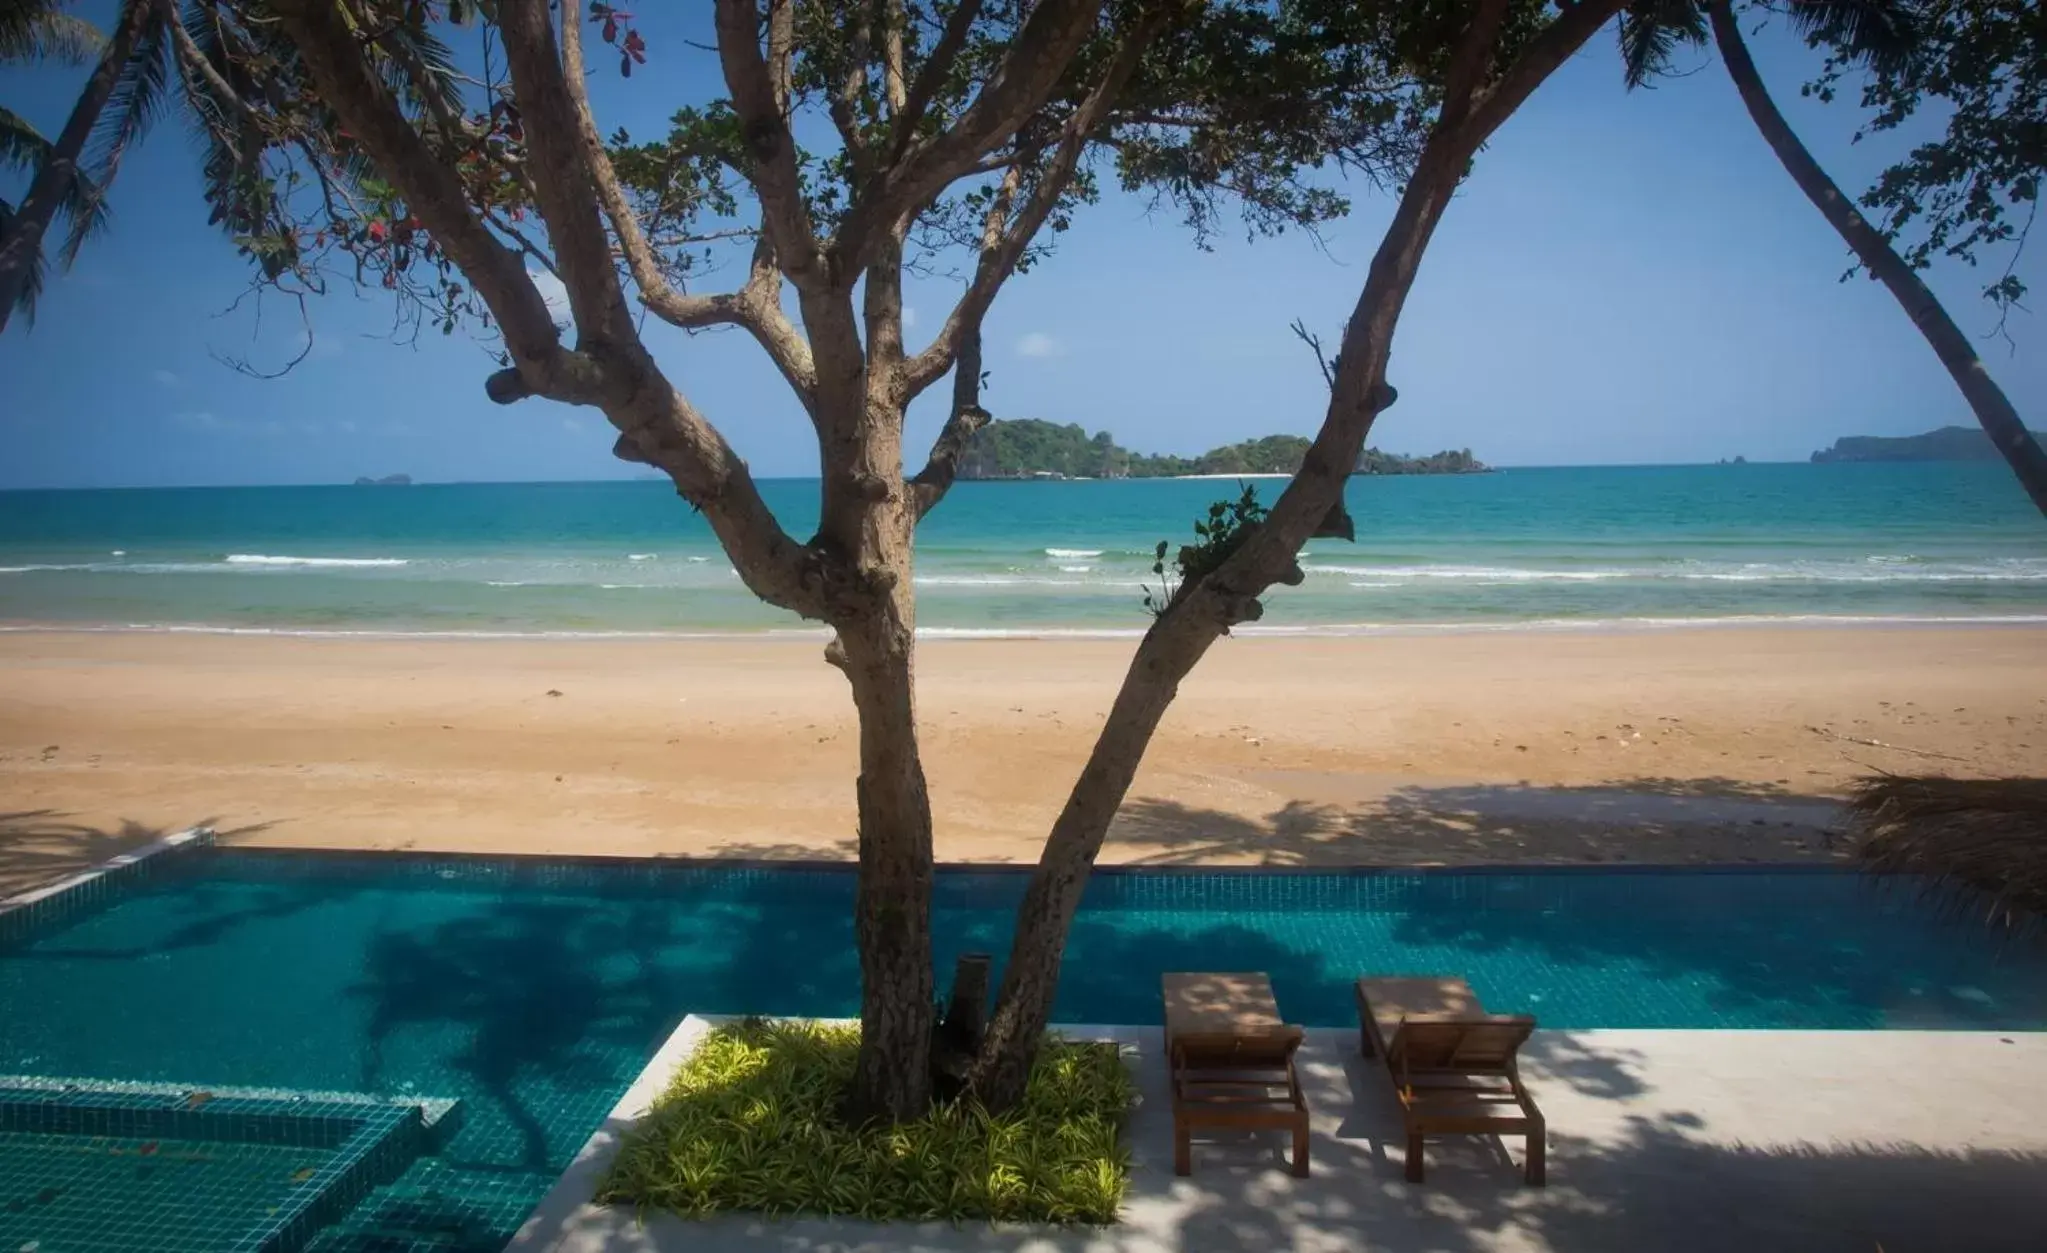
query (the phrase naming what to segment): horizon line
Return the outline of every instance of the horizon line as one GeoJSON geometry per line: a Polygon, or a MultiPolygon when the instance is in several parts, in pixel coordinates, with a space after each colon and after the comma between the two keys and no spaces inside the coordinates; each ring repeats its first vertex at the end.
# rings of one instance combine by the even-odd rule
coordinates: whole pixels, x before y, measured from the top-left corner
{"type": "MultiPolygon", "coordinates": [[[[380,486],[535,486],[614,483],[669,483],[667,477],[652,474],[623,477],[597,477],[554,479],[416,479],[405,485],[359,484],[347,479],[270,482],[65,485],[0,486],[0,493],[91,491],[170,491],[290,488],[366,488],[380,486]]],[[[1733,468],[1737,466],[1924,464],[1928,462],[1861,462],[1813,463],[1810,458],[1778,460],[1746,458],[1738,463],[1731,458],[1715,461],[1572,463],[1487,463],[1488,471],[1698,468],[1733,468]]],[[[1072,478],[1049,480],[1017,479],[959,479],[956,483],[1127,482],[1194,481],[1239,478],[1293,477],[1284,475],[1245,472],[1187,476],[1143,476],[1118,479],[1072,478]]],[[[1351,475],[1356,478],[1453,478],[1484,477],[1482,472],[1474,474],[1351,475]]],[[[755,475],[754,482],[818,482],[822,476],[810,475],[755,475]]]]}

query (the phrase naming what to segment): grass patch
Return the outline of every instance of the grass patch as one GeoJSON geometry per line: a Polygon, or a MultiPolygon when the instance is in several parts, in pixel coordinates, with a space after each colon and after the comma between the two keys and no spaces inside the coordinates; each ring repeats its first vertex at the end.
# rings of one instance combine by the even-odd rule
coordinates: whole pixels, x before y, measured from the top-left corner
{"type": "Polygon", "coordinates": [[[692,1218],[730,1211],[854,1216],[874,1220],[986,1220],[1100,1224],[1114,1222],[1128,1182],[1128,1155],[1119,1133],[1135,1089],[1114,1045],[1046,1041],[1020,1106],[998,1117],[968,1100],[936,1108],[920,1122],[856,1129],[840,1121],[835,1110],[854,1070],[859,1027],[751,1019],[713,1029],[627,1138],[596,1198],[598,1202],[664,1208],[692,1218]]]}

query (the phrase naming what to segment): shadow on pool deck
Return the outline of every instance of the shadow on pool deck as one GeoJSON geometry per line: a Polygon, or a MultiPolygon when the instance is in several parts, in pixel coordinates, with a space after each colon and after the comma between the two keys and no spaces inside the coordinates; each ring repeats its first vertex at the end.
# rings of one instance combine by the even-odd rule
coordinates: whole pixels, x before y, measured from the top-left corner
{"type": "Polygon", "coordinates": [[[1643,863],[1835,861],[1846,857],[1846,846],[1832,831],[1839,808],[1834,798],[1794,792],[1787,787],[1722,778],[1629,778],[1588,786],[1481,785],[1379,787],[1341,775],[1269,770],[1255,781],[1290,799],[1262,820],[1164,798],[1139,796],[1123,805],[1103,858],[1143,864],[1195,864],[1224,861],[1285,865],[1443,865],[1498,863],[1643,863]]]}
{"type": "Polygon", "coordinates": [[[1314,1124],[1310,1179],[1285,1174],[1274,1135],[1196,1143],[1192,1177],[1171,1175],[1170,1123],[1156,1029],[1114,1031],[1135,1046],[1141,1103],[1129,1124],[1133,1177],[1121,1224],[1104,1230],[886,1225],[823,1218],[768,1222],[741,1214],[699,1223],[570,1204],[536,1223],[519,1253],[926,1253],[1175,1253],[1333,1253],[1356,1250],[1445,1253],[1862,1253],[1937,1250],[2032,1253],[2047,1245],[2047,1212],[2036,1201],[2047,1181],[2047,1102],[2031,1079],[2047,1056],[2047,1040],[1879,1033],[1540,1032],[1526,1051],[1530,1082],[1550,1121],[1550,1187],[1521,1187],[1514,1161],[1522,1145],[1454,1136],[1428,1144],[1428,1182],[1407,1184],[1399,1116],[1384,1073],[1357,1056],[1354,1031],[1311,1031],[1301,1064],[1314,1124]]]}

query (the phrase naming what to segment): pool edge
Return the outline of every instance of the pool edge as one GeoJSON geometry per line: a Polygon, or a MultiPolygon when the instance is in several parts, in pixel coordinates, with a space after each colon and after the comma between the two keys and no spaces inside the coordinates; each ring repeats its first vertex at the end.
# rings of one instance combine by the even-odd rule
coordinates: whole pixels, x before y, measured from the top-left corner
{"type": "Polygon", "coordinates": [[[548,1253],[573,1233],[573,1224],[591,1200],[598,1185],[622,1145],[625,1132],[646,1113],[677,1070],[716,1024],[713,1019],[692,1013],[684,1015],[538,1203],[504,1248],[505,1253],[548,1253]]]}
{"type": "Polygon", "coordinates": [[[66,916],[83,906],[105,903],[113,891],[152,871],[156,859],[213,845],[215,833],[210,827],[196,826],[160,838],[57,881],[0,899],[0,946],[20,940],[37,927],[66,916]]]}

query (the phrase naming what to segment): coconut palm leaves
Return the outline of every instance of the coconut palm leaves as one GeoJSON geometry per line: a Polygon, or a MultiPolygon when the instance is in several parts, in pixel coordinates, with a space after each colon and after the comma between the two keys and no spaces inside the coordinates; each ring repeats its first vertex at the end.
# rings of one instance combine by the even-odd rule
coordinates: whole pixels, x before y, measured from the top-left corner
{"type": "MultiPolygon", "coordinates": [[[[35,170],[27,193],[0,224],[0,329],[16,309],[30,313],[45,272],[44,238],[57,216],[68,218],[70,229],[62,254],[68,265],[85,240],[105,227],[105,189],[128,145],[141,135],[160,107],[166,82],[164,25],[169,9],[157,0],[123,0],[112,35],[101,44],[96,64],[57,139],[33,152],[16,119],[8,145],[10,160],[32,156],[35,170]]],[[[61,53],[78,51],[85,35],[48,0],[0,0],[0,41],[27,52],[43,47],[61,53]]]]}
{"type": "MultiPolygon", "coordinates": [[[[91,60],[99,53],[104,37],[87,21],[59,10],[58,0],[0,0],[0,65],[54,61],[76,64],[91,60]]],[[[50,153],[50,142],[23,116],[0,104],[0,167],[33,175],[50,153]]],[[[35,301],[43,285],[44,265],[39,252],[27,272],[15,305],[32,321],[35,301]]],[[[92,206],[84,180],[75,180],[61,208],[66,211],[89,214],[92,206]]],[[[4,237],[15,219],[15,205],[0,199],[0,237],[4,237]]]]}
{"type": "Polygon", "coordinates": [[[859,1027],[751,1020],[713,1030],[627,1141],[597,1199],[665,1208],[693,1217],[731,1210],[852,1215],[874,1220],[994,1220],[1100,1224],[1115,1221],[1129,1174],[1119,1129],[1134,1089],[1113,1045],[1053,1043],[1041,1050],[1023,1102],[999,1117],[968,1101],[936,1108],[920,1121],[893,1126],[850,1127],[839,1119],[839,1105],[853,1074],[859,1027]]]}
{"type": "MultiPolygon", "coordinates": [[[[1979,422],[2042,514],[2047,516],[2047,455],[1938,299],[1882,235],[1863,218],[1815,160],[1781,114],[1749,56],[1732,0],[1641,0],[1621,20],[1621,40],[1629,86],[1638,86],[1665,70],[1678,48],[1715,42],[1753,122],[1800,189],[1841,236],[1861,265],[1893,294],[1956,383],[1979,422]]],[[[1789,0],[1769,11],[1783,15],[1810,44],[1829,48],[1829,75],[1846,66],[1867,69],[1880,81],[1901,77],[1923,57],[1924,12],[1910,0],[1789,0]]]]}
{"type": "Polygon", "coordinates": [[[102,36],[92,24],[81,18],[60,11],[60,0],[0,0],[0,63],[28,63],[52,60],[75,64],[92,59],[100,50],[102,36]]]}
{"type": "MultiPolygon", "coordinates": [[[[1788,21],[1804,39],[1833,49],[1846,64],[1888,72],[1909,58],[1917,43],[1911,0],[1788,0],[1770,11],[1788,21]]],[[[1712,40],[1706,0],[1639,0],[1620,15],[1619,36],[1628,87],[1640,87],[1667,72],[1680,49],[1704,49],[1712,40]]]]}

